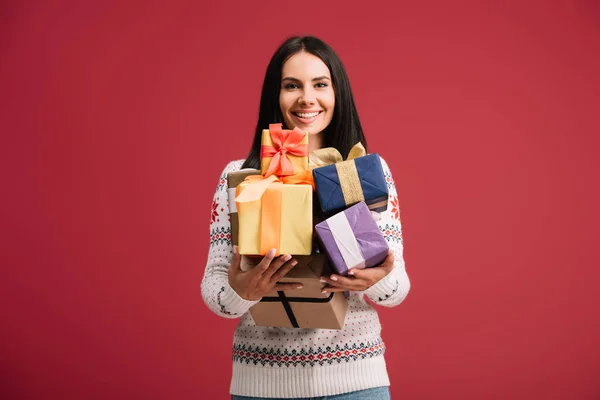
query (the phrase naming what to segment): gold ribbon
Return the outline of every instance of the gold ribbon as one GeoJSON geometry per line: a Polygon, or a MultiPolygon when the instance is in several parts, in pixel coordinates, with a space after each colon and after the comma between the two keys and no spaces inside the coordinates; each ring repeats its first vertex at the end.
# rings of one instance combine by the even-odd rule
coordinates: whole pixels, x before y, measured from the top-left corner
{"type": "Polygon", "coordinates": [[[354,160],[349,160],[341,162],[335,164],[339,179],[345,203],[348,205],[354,204],[365,200],[354,160]]]}
{"type": "MultiPolygon", "coordinates": [[[[312,170],[312,169],[329,165],[344,161],[339,151],[335,148],[331,147],[327,147],[313,151],[309,155],[309,169],[312,170]]],[[[366,151],[362,143],[359,142],[352,147],[346,160],[352,160],[366,155],[366,151]]]]}

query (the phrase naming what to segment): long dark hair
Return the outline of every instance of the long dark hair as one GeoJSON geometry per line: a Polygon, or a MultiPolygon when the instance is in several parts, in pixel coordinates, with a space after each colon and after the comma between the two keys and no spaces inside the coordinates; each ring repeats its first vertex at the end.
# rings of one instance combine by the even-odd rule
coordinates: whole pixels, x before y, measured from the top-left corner
{"type": "Polygon", "coordinates": [[[331,47],[321,40],[312,36],[294,36],[285,40],[274,54],[269,63],[266,72],[262,89],[259,114],[251,149],[242,167],[260,169],[260,151],[262,130],[267,129],[270,123],[282,123],[283,119],[279,103],[283,64],[293,55],[301,51],[305,51],[320,58],[329,69],[335,94],[335,103],[333,116],[330,123],[324,131],[324,147],[335,147],[346,158],[352,146],[359,142],[363,144],[366,150],[367,145],[356,108],[348,76],[340,59],[331,47]]]}

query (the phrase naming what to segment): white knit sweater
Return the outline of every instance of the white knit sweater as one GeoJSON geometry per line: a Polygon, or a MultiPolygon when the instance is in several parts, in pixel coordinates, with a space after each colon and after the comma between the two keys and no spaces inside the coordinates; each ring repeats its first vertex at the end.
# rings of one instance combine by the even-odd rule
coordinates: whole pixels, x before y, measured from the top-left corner
{"type": "Polygon", "coordinates": [[[371,388],[390,385],[384,358],[385,346],[381,338],[381,327],[376,310],[364,300],[364,294],[378,305],[392,307],[401,303],[408,294],[410,286],[403,259],[403,245],[396,188],[387,163],[381,159],[389,191],[388,209],[380,215],[379,226],[395,256],[395,268],[386,277],[364,292],[350,292],[349,303],[344,329],[340,330],[279,328],[256,326],[247,310],[258,302],[243,300],[228,284],[228,270],[233,254],[230,222],[228,212],[227,174],[240,169],[244,160],[231,161],[223,170],[214,196],[211,214],[209,255],[201,288],[203,298],[208,307],[217,314],[226,318],[240,318],[234,335],[232,379],[230,389],[230,394],[258,397],[277,397],[282,398],[327,396],[371,388]]]}

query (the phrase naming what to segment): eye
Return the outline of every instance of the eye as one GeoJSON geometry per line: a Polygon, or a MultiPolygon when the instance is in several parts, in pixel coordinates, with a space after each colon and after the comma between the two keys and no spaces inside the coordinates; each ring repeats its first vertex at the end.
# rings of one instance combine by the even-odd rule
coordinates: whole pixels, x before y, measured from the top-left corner
{"type": "Polygon", "coordinates": [[[299,87],[296,83],[288,83],[284,85],[284,88],[289,90],[296,89],[299,87]]]}
{"type": "Polygon", "coordinates": [[[323,82],[320,82],[315,85],[315,86],[319,88],[324,88],[328,86],[327,84],[323,82]]]}

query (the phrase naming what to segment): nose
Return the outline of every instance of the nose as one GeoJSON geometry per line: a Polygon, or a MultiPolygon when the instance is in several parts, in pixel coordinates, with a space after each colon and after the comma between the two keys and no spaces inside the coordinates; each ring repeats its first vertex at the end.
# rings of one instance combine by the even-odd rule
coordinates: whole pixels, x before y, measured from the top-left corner
{"type": "Polygon", "coordinates": [[[308,88],[304,90],[302,94],[298,100],[300,105],[305,106],[310,105],[314,105],[316,102],[316,95],[315,91],[311,88],[308,88]]]}

